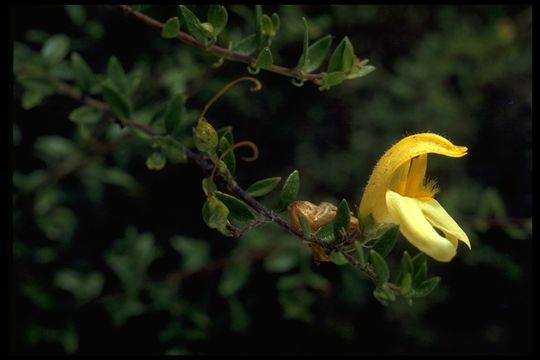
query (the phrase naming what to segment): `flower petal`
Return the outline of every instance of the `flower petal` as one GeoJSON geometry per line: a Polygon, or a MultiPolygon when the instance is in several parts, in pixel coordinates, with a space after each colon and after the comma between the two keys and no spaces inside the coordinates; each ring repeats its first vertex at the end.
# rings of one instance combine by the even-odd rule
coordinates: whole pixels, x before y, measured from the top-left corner
{"type": "Polygon", "coordinates": [[[463,241],[467,245],[470,250],[471,248],[470,242],[467,235],[455,221],[446,211],[439,202],[432,198],[430,199],[419,199],[418,203],[423,213],[431,224],[444,232],[447,238],[451,238],[463,241]]]}
{"type": "Polygon", "coordinates": [[[421,155],[431,153],[435,153],[451,157],[460,157],[466,155],[467,151],[467,147],[457,146],[443,137],[432,133],[421,133],[409,136],[401,140],[393,146],[380,158],[371,175],[362,197],[359,208],[359,217],[362,222],[371,214],[375,220],[379,222],[388,216],[388,211],[386,205],[386,192],[389,188],[395,172],[400,166],[414,158],[421,155]]]}
{"type": "Polygon", "coordinates": [[[397,168],[393,175],[388,188],[400,194],[404,194],[406,190],[407,186],[407,182],[410,170],[411,162],[412,161],[408,161],[403,164],[397,168]]]}
{"type": "Polygon", "coordinates": [[[427,167],[427,154],[422,154],[417,157],[412,159],[411,162],[409,174],[407,179],[407,183],[405,191],[401,193],[407,196],[413,197],[419,190],[422,187],[426,173],[427,167]]]}
{"type": "Polygon", "coordinates": [[[387,207],[390,215],[394,222],[400,224],[400,231],[408,241],[420,250],[436,260],[443,262],[449,262],[456,254],[456,250],[457,242],[453,242],[439,235],[425,217],[419,205],[420,200],[415,199],[403,196],[395,192],[389,190],[386,194],[387,207]]]}

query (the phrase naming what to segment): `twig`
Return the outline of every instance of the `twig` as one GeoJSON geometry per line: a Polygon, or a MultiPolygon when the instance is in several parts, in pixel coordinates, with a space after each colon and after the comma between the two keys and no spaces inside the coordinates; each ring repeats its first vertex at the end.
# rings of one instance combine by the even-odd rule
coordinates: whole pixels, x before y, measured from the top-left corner
{"type": "MultiPolygon", "coordinates": [[[[234,51],[215,45],[206,46],[200,43],[193,37],[185,32],[179,31],[175,38],[189,45],[209,52],[217,56],[226,58],[233,61],[244,63],[254,68],[256,63],[256,58],[244,55],[234,51]]],[[[306,81],[310,81],[318,85],[323,76],[321,73],[312,74],[308,73],[301,73],[295,69],[277,65],[271,65],[265,69],[265,70],[293,78],[298,78],[306,81]]],[[[161,30],[164,26],[164,24],[144,14],[133,9],[127,5],[117,5],[125,14],[129,15],[147,25],[161,30]]]]}
{"type": "MultiPolygon", "coordinates": [[[[305,241],[316,244],[329,252],[335,250],[339,250],[339,246],[325,242],[313,236],[305,237],[302,231],[293,227],[276,213],[264,206],[249,194],[241,187],[238,184],[230,174],[216,173],[215,180],[219,185],[228,189],[231,193],[235,195],[255,210],[260,220],[266,222],[273,222],[290,233],[305,241]]],[[[111,113],[108,105],[96,99],[81,95],[79,91],[69,84],[61,83],[58,87],[58,92],[104,112],[111,113]]],[[[213,164],[210,163],[201,155],[186,147],[186,155],[190,159],[208,176],[213,170],[213,164]]],[[[123,122],[124,125],[138,129],[149,135],[154,136],[161,135],[150,126],[140,122],[132,118],[123,122]]],[[[370,268],[360,266],[356,260],[351,256],[344,253],[352,265],[365,273],[371,280],[376,281],[376,276],[370,268]]],[[[112,117],[108,117],[109,121],[115,123],[119,123],[112,117]]]]}

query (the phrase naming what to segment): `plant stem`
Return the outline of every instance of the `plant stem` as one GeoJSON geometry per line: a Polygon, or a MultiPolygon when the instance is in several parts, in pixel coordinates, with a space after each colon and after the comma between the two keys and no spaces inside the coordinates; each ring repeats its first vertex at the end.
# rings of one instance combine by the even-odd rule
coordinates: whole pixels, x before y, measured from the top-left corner
{"type": "MultiPolygon", "coordinates": [[[[314,237],[306,238],[301,230],[295,228],[272,210],[264,206],[244,190],[234,179],[229,173],[226,174],[218,173],[215,176],[215,180],[219,185],[228,189],[231,193],[235,195],[255,210],[261,220],[272,222],[304,241],[314,243],[328,251],[339,250],[335,245],[323,241],[314,237]]],[[[108,119],[113,123],[132,127],[140,130],[151,136],[156,136],[161,135],[150,126],[140,122],[132,118],[121,123],[112,116],[109,106],[103,102],[87,96],[82,96],[78,90],[69,84],[63,83],[59,83],[57,90],[59,93],[74,99],[111,115],[108,119]]],[[[200,154],[186,147],[186,154],[188,158],[201,168],[206,175],[210,175],[213,169],[213,164],[209,162],[200,154]]],[[[360,266],[354,258],[350,257],[350,261],[351,265],[363,271],[371,280],[376,281],[376,276],[370,268],[360,266]]]]}
{"type": "MultiPolygon", "coordinates": [[[[256,58],[249,56],[215,45],[211,45],[207,47],[203,44],[199,43],[195,38],[185,32],[179,31],[175,38],[189,45],[209,52],[217,56],[225,58],[234,61],[244,63],[255,68],[256,58]]],[[[296,69],[273,64],[266,68],[265,70],[289,77],[310,81],[318,85],[323,76],[321,73],[317,73],[313,74],[307,73],[300,74],[296,69]]],[[[161,30],[164,26],[164,24],[144,14],[133,9],[127,5],[117,5],[124,13],[149,26],[161,30]]]]}

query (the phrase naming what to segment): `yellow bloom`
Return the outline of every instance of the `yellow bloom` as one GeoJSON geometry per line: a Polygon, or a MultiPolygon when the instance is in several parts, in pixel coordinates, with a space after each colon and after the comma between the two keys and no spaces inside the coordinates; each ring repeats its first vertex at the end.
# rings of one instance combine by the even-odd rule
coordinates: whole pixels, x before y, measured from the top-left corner
{"type": "Polygon", "coordinates": [[[461,157],[467,154],[467,148],[462,146],[456,146],[443,137],[430,133],[421,133],[406,137],[391,147],[379,160],[371,175],[360,203],[359,212],[359,218],[361,223],[365,224],[367,219],[371,215],[376,223],[395,223],[400,225],[400,231],[406,239],[423,252],[437,260],[443,262],[450,261],[455,255],[459,239],[471,248],[467,235],[437,201],[433,197],[437,191],[434,182],[426,182],[425,177],[427,166],[427,153],[434,153],[452,157],[461,157]],[[443,233],[443,237],[433,228],[437,228],[443,233]]]}

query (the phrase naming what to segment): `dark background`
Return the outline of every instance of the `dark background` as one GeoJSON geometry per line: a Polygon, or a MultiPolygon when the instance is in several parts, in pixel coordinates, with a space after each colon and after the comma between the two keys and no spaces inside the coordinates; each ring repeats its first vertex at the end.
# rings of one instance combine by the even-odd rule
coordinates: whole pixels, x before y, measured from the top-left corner
{"type": "MultiPolygon", "coordinates": [[[[328,263],[308,266],[331,284],[308,305],[309,319],[285,317],[276,283],[281,275],[267,270],[262,261],[253,261],[248,282],[237,295],[251,320],[243,330],[231,331],[230,304],[217,293],[221,271],[199,273],[183,281],[173,300],[196,304],[211,321],[200,337],[187,335],[189,325],[176,331],[174,338],[165,341],[157,334],[176,321],[169,308],[149,307],[115,327],[106,301],[123,290],[121,284],[104,257],[130,225],[153,236],[162,253],[147,270],[148,283],[158,282],[177,270],[181,258],[168,241],[175,235],[191,236],[209,244],[212,259],[227,258],[241,244],[206,227],[199,213],[205,197],[200,188],[201,170],[192,164],[167,165],[162,171],[149,171],[144,164],[150,148],[138,142],[127,143],[120,154],[107,154],[103,162],[132,174],[143,190],[133,193],[118,186],[106,185],[99,201],[89,202],[79,173],[56,183],[77,219],[74,234],[64,242],[48,238],[37,224],[33,210],[36,194],[13,189],[13,285],[10,289],[10,352],[18,354],[60,354],[66,351],[67,334],[77,333],[77,354],[161,354],[174,349],[182,353],[297,354],[526,354],[532,353],[531,236],[532,108],[532,8],[523,6],[262,6],[265,13],[279,12],[283,27],[274,42],[276,64],[294,67],[301,50],[302,15],[310,20],[312,42],[328,33],[335,36],[333,48],[345,34],[353,43],[356,54],[378,68],[374,73],[321,93],[309,82],[297,89],[285,77],[264,71],[257,75],[264,88],[255,94],[236,89],[216,103],[207,115],[215,126],[233,125],[236,139],[256,142],[261,154],[255,163],[238,162],[237,181],[244,186],[271,175],[285,177],[296,168],[301,174],[300,198],[315,202],[345,198],[357,205],[373,165],[386,148],[406,134],[433,131],[469,148],[469,154],[460,160],[431,155],[427,173],[437,179],[442,192],[437,198],[471,236],[472,250],[459,246],[457,258],[446,265],[429,260],[430,272],[443,278],[436,292],[410,306],[400,302],[385,308],[372,297],[372,284],[359,276],[353,283],[344,281],[351,270],[328,263]],[[99,297],[79,304],[52,280],[64,269],[101,272],[105,283],[99,297]],[[52,261],[39,261],[33,253],[44,246],[56,253],[52,261]],[[504,211],[497,211],[486,198],[500,198],[504,211]],[[526,235],[512,236],[511,226],[519,228],[526,235]]],[[[226,83],[247,73],[245,65],[228,61],[218,69],[209,68],[215,58],[175,41],[161,39],[157,32],[107,6],[86,6],[86,19],[102,25],[102,34],[90,40],[83,27],[72,23],[62,6],[10,6],[10,38],[39,51],[40,45],[28,41],[28,29],[67,34],[96,74],[105,72],[109,57],[115,55],[126,70],[138,67],[146,74],[134,100],[137,106],[164,100],[173,87],[162,74],[184,74],[188,114],[197,114],[211,95],[226,83]]],[[[25,174],[47,167],[33,149],[38,138],[49,134],[73,139],[76,130],[67,115],[78,106],[74,101],[54,94],[32,110],[20,108],[21,85],[14,83],[14,102],[9,112],[22,140],[11,148],[13,171],[25,174]]],[[[161,21],[175,15],[175,7],[153,7],[146,12],[161,21]]],[[[229,9],[229,28],[251,29],[237,11],[229,9]]],[[[250,238],[278,239],[281,231],[268,225],[250,238]]],[[[392,261],[397,264],[401,250],[416,251],[401,237],[392,261]]],[[[142,293],[141,303],[150,304],[149,293],[142,293]]]]}

